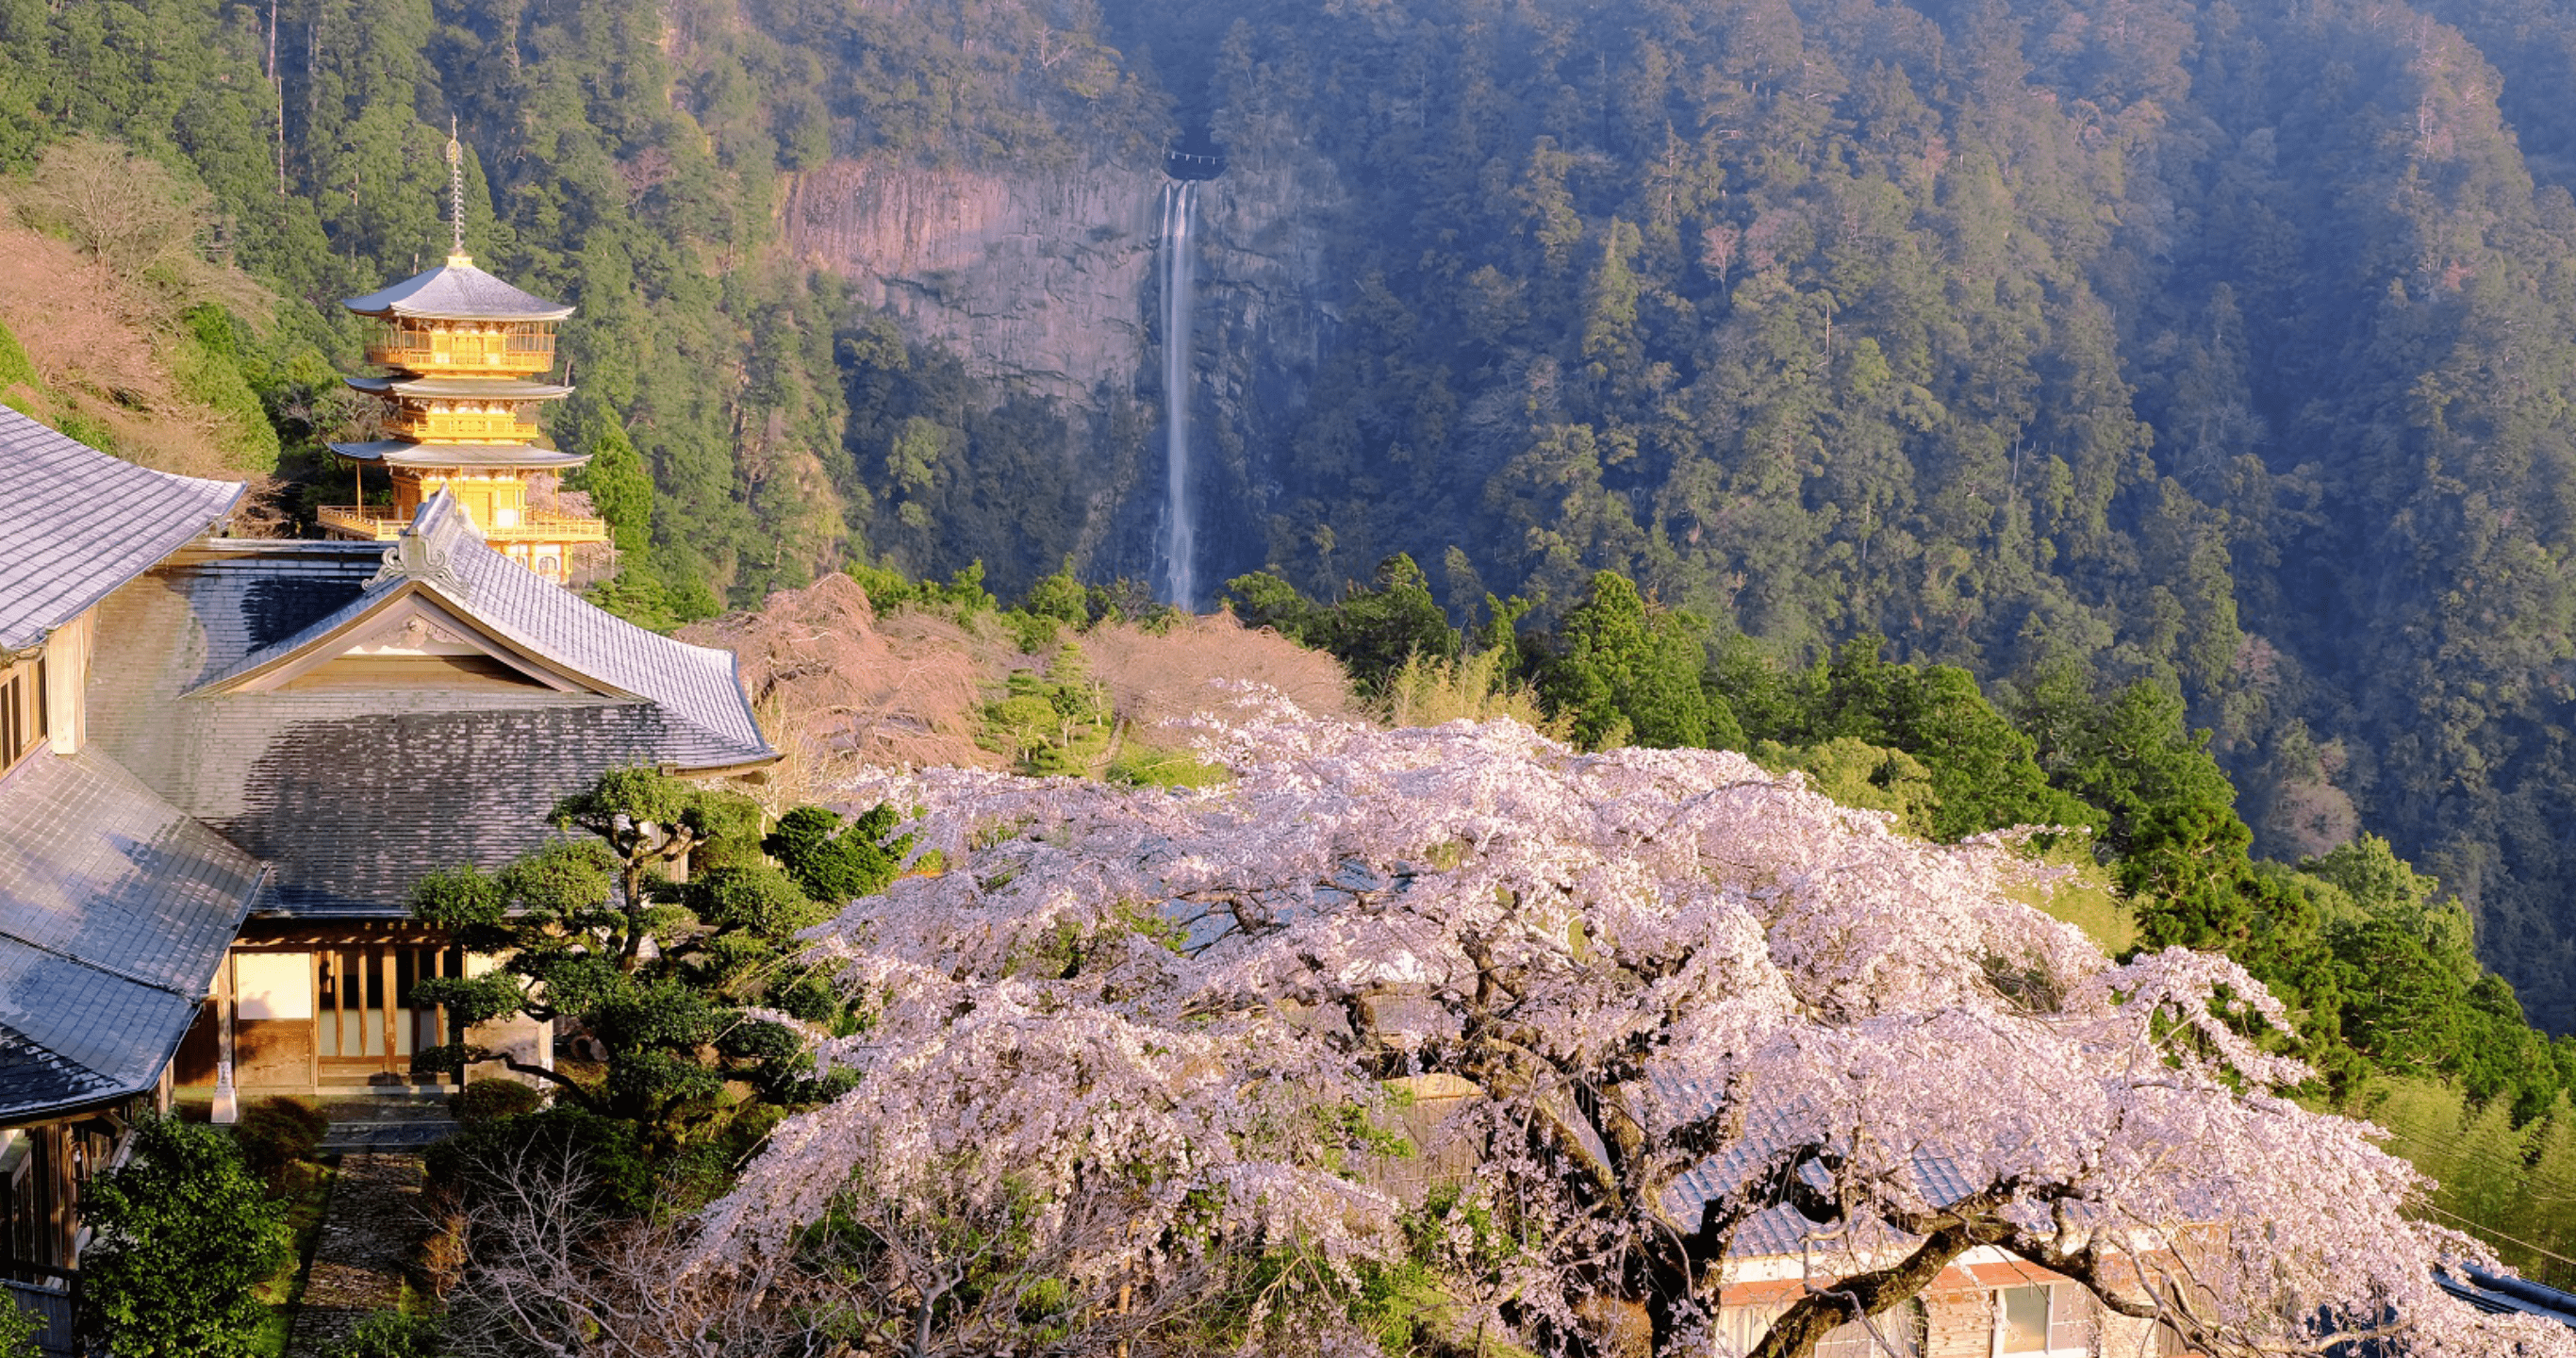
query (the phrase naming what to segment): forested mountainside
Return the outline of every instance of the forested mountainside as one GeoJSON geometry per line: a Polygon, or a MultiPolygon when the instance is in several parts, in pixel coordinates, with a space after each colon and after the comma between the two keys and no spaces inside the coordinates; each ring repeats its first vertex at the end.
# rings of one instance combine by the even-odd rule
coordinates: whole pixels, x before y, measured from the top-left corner
{"type": "Polygon", "coordinates": [[[0,163],[22,171],[79,132],[110,136],[203,182],[222,217],[221,246],[281,299],[221,339],[278,427],[289,486],[310,479],[358,333],[333,305],[442,253],[449,117],[467,145],[468,245],[496,273],[581,306],[563,341],[576,396],[552,426],[568,447],[640,451],[649,490],[606,456],[593,489],[631,546],[619,606],[667,620],[706,614],[863,557],[942,574],[978,559],[1013,594],[1068,560],[1089,580],[1147,573],[1160,502],[1154,202],[1167,146],[1223,151],[1226,170],[1204,186],[1195,420],[1205,434],[1203,581],[1265,565],[1319,597],[1406,550],[1459,621],[1516,594],[1560,614],[1598,566],[1794,658],[1876,630],[1901,658],[1963,664],[2009,699],[2053,672],[2170,683],[2211,730],[2265,851],[2287,859],[2374,829],[2475,906],[2483,950],[2549,1028],[2576,1029],[2576,865],[2564,861],[2576,583],[2567,567],[2576,447],[2575,14],[2518,3],[1923,3],[1200,3],[836,5],[789,0],[0,1],[0,163]]]}
{"type": "Polygon", "coordinates": [[[2487,950],[2552,1027],[2574,1022],[2564,928],[2568,675],[2571,271],[2569,13],[2466,5],[1643,4],[1611,10],[1437,4],[1331,6],[1286,22],[1256,18],[1209,44],[1211,128],[1240,165],[1313,156],[1337,176],[1343,325],[1300,416],[1251,456],[1269,559],[1312,588],[1399,547],[1447,566],[1450,605],[1521,591],[1561,604],[1593,564],[1617,564],[1663,598],[1801,649],[1874,628],[1908,654],[2021,680],[2065,656],[2109,676],[2169,677],[2212,729],[2272,853],[2321,849],[2362,817],[2479,905],[2487,950]]]}

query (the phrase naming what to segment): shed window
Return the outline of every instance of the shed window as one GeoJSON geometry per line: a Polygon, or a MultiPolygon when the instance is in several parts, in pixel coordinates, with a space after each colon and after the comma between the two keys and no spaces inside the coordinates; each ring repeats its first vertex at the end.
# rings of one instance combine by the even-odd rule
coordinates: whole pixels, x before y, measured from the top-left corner
{"type": "Polygon", "coordinates": [[[1995,1353],[2002,1355],[2085,1351],[2089,1345],[2090,1299],[2073,1284],[2050,1284],[2002,1289],[1996,1294],[1997,1318],[1995,1353]]]}

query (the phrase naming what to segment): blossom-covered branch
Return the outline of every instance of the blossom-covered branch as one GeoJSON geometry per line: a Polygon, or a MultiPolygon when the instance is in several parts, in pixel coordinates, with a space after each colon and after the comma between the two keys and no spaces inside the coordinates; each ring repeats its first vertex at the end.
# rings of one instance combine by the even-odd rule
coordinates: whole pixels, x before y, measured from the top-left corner
{"type": "Polygon", "coordinates": [[[1999,1248],[2077,1279],[2122,1313],[2161,1317],[2208,1350],[2299,1353],[2366,1330],[2392,1333],[2423,1353],[2576,1352],[2559,1332],[2471,1312],[2435,1287],[2433,1265],[2475,1247],[2407,1216],[2421,1183],[2360,1124],[2303,1110],[2280,1094],[2306,1073],[2245,1036],[2246,1017],[2290,1018],[2228,960],[2172,949],[2116,965],[2073,929],[2015,899],[2046,877],[2003,836],[1932,845],[1723,752],[1632,750],[1581,756],[1511,722],[1385,731],[1252,702],[1203,732],[1234,781],[1210,791],[1133,790],[949,769],[868,779],[849,800],[914,808],[915,853],[938,858],[808,935],[870,1015],[866,1029],[823,1050],[859,1076],[854,1093],[786,1123],[707,1222],[703,1258],[773,1258],[835,1215],[925,1224],[1002,1214],[1078,1288],[1116,1282],[1133,1308],[1165,1268],[1232,1257],[1261,1278],[1233,1335],[1325,1341],[1366,1327],[1361,1282],[1409,1266],[1436,1275],[1440,1323],[1573,1352],[1596,1348],[1607,1314],[1642,1313],[1660,1352],[1703,1351],[1741,1229],[1763,1213],[1792,1212],[1811,1230],[1818,1285],[1773,1327],[1764,1358],[1804,1355],[1831,1325],[1905,1301],[1968,1248],[1999,1248]],[[1077,1206],[1113,1182],[1126,1194],[1127,1230],[1098,1241],[1077,1206]],[[1292,1256],[1311,1285],[1277,1283],[1292,1256]]]}

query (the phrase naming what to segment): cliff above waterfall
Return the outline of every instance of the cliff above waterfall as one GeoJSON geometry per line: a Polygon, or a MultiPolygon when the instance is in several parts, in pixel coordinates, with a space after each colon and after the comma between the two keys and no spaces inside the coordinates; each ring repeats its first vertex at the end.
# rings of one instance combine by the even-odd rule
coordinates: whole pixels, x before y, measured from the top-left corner
{"type": "Polygon", "coordinates": [[[881,157],[835,159],[789,178],[783,224],[788,247],[802,262],[838,273],[857,285],[859,300],[899,318],[907,339],[951,349],[971,375],[1015,391],[1084,402],[1102,387],[1133,388],[1148,351],[1147,299],[1154,267],[1159,168],[1105,161],[1064,167],[984,168],[918,165],[881,157]]]}

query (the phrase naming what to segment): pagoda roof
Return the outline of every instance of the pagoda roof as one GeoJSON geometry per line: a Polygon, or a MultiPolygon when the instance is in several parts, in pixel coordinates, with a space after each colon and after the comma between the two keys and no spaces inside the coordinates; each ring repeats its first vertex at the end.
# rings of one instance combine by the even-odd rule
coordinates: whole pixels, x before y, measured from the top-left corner
{"type": "Polygon", "coordinates": [[[417,398],[551,400],[568,396],[574,389],[567,385],[498,378],[442,377],[427,378],[350,377],[343,379],[350,387],[373,394],[392,394],[417,398]]]}
{"type": "Polygon", "coordinates": [[[542,299],[523,291],[474,266],[464,255],[451,255],[447,263],[370,294],[342,302],[345,308],[357,314],[393,318],[472,320],[551,321],[568,318],[576,308],[542,299]]]}
{"type": "Polygon", "coordinates": [[[185,477],[147,469],[86,446],[15,411],[0,406],[0,653],[30,647],[222,520],[246,491],[245,483],[185,477]]]}
{"type": "Polygon", "coordinates": [[[567,469],[588,463],[590,455],[519,444],[434,444],[395,439],[360,443],[330,443],[331,450],[350,460],[407,468],[461,467],[521,467],[547,469],[567,469]]]}

